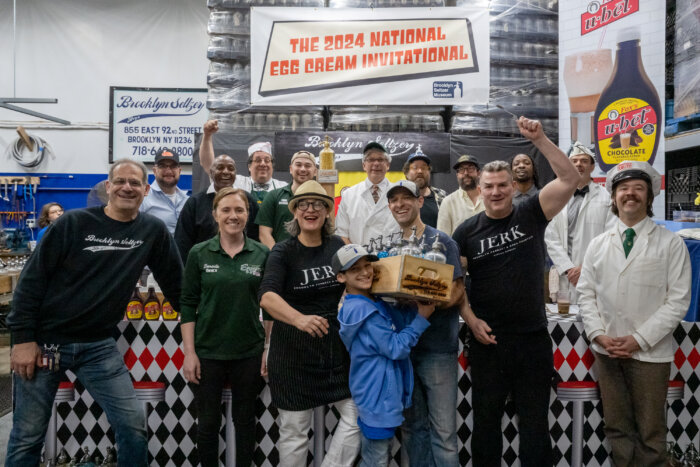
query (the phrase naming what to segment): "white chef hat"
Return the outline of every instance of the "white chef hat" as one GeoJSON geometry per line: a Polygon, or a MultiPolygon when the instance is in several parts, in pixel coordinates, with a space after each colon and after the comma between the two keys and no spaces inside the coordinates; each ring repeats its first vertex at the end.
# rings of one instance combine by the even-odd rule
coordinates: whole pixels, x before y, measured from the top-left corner
{"type": "Polygon", "coordinates": [[[261,151],[266,153],[272,155],[272,147],[270,142],[258,142],[251,145],[248,149],[248,154],[250,158],[255,152],[261,151]]]}

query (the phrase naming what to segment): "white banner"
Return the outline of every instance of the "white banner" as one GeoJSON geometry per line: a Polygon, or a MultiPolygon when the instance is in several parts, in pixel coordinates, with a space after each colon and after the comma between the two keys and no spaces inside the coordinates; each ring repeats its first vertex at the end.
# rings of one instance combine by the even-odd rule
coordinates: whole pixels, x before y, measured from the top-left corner
{"type": "Polygon", "coordinates": [[[168,148],[176,152],[180,157],[181,162],[191,163],[194,146],[194,134],[201,131],[207,117],[206,105],[207,89],[163,89],[110,87],[110,162],[122,158],[129,158],[145,162],[153,162],[156,152],[162,148],[168,148]]]}
{"type": "Polygon", "coordinates": [[[253,8],[251,16],[251,101],[256,105],[445,105],[487,103],[489,88],[489,16],[486,8],[403,8],[371,9],[253,8]]]}

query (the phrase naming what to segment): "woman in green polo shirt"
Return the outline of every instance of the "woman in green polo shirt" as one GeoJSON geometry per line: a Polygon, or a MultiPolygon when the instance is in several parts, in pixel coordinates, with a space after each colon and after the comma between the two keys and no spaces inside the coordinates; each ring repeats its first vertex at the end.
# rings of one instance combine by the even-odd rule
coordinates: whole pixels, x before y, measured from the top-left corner
{"type": "Polygon", "coordinates": [[[263,383],[260,373],[264,341],[264,332],[259,316],[258,292],[269,251],[264,245],[248,238],[244,233],[248,217],[248,201],[244,190],[225,188],[218,191],[213,201],[213,216],[218,226],[219,233],[211,239],[196,245],[190,250],[185,267],[181,300],[181,327],[185,356],[183,368],[185,379],[194,385],[198,406],[198,426],[197,445],[202,466],[219,466],[218,443],[220,426],[222,390],[227,382],[231,382],[233,417],[236,439],[236,466],[248,467],[252,464],[255,441],[255,403],[263,383]]]}

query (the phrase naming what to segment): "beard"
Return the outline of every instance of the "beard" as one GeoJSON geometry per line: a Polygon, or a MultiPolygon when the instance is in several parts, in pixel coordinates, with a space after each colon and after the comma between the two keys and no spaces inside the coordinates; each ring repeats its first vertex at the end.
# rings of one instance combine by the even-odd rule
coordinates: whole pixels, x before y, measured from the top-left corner
{"type": "Polygon", "coordinates": [[[515,181],[520,182],[527,182],[533,180],[533,175],[529,173],[525,172],[526,173],[521,173],[513,172],[513,177],[515,181]]]}
{"type": "Polygon", "coordinates": [[[476,189],[477,185],[477,179],[475,178],[469,177],[465,177],[459,184],[461,189],[465,191],[476,189]]]}
{"type": "Polygon", "coordinates": [[[415,177],[413,181],[416,185],[419,190],[421,190],[427,186],[429,185],[429,179],[427,180],[423,177],[415,177]]]}
{"type": "Polygon", "coordinates": [[[167,180],[163,178],[159,178],[155,180],[157,181],[159,187],[168,189],[176,186],[179,180],[177,177],[170,180],[167,180]]]}

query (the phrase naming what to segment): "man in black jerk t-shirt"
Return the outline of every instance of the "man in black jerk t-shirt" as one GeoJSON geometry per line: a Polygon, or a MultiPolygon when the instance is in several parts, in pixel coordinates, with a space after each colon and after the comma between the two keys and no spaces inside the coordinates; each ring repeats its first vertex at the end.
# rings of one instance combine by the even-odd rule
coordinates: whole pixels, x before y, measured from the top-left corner
{"type": "MultiPolygon", "coordinates": [[[[15,408],[6,461],[7,466],[39,465],[41,450],[58,386],[66,370],[71,370],[105,412],[116,437],[119,465],[147,466],[147,442],[143,409],[135,394],[127,368],[112,336],[117,323],[122,320],[128,300],[144,266],[148,266],[175,309],[179,309],[182,264],[174,241],[163,221],[151,215],[139,212],[139,207],[149,189],[146,166],[139,162],[121,159],[111,167],[106,185],[108,196],[108,205],[68,211],[53,224],[25,266],[14,294],[12,310],[6,319],[12,334],[11,368],[15,372],[14,385],[15,408]]],[[[56,459],[46,459],[47,465],[56,459]]]]}
{"type": "Polygon", "coordinates": [[[458,227],[453,236],[467,262],[467,268],[472,280],[471,291],[464,315],[475,338],[470,346],[470,361],[472,365],[472,403],[474,410],[474,429],[472,437],[472,460],[475,467],[501,465],[502,442],[501,421],[507,396],[511,392],[519,418],[520,458],[523,467],[552,465],[548,420],[550,387],[553,370],[552,344],[547,329],[544,300],[544,232],[549,220],[561,210],[572,195],[579,181],[579,174],[563,152],[545,136],[540,122],[519,117],[518,124],[521,134],[532,142],[548,160],[558,178],[548,184],[535,196],[516,206],[512,205],[515,185],[508,162],[494,161],[483,167],[479,187],[486,210],[468,219],[458,227]]]}

